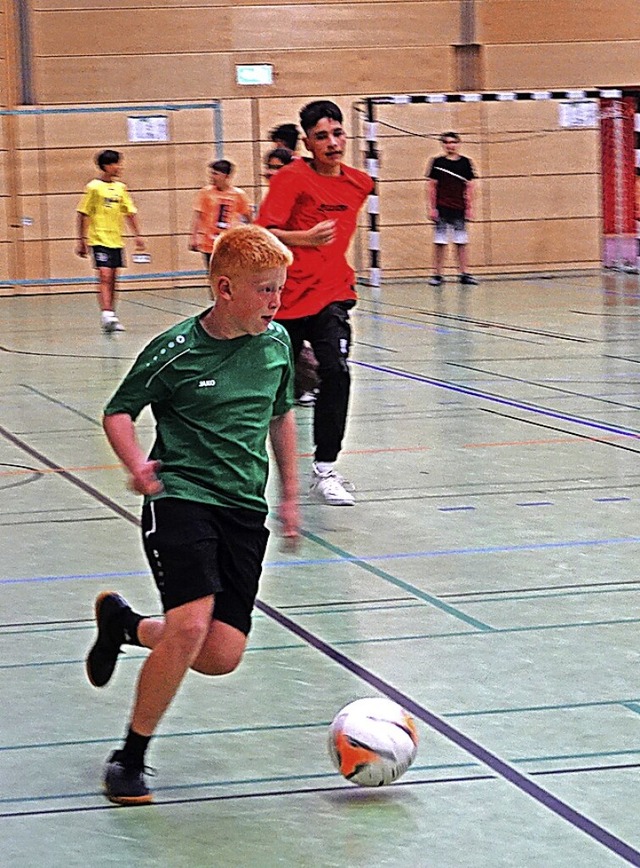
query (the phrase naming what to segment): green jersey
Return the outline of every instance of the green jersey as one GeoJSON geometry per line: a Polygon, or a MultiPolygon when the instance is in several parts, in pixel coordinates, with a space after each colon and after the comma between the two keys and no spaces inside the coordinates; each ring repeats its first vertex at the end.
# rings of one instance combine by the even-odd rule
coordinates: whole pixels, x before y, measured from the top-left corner
{"type": "Polygon", "coordinates": [[[105,409],[106,416],[124,412],[135,420],[145,406],[150,404],[156,423],[156,439],[149,457],[162,463],[159,475],[165,489],[158,497],[175,497],[234,508],[242,507],[266,512],[265,490],[268,472],[266,441],[271,419],[287,412],[293,406],[293,375],[292,352],[287,332],[277,322],[272,322],[263,334],[224,340],[212,338],[199,322],[206,311],[171,328],[153,340],[141,353],[105,409]]]}

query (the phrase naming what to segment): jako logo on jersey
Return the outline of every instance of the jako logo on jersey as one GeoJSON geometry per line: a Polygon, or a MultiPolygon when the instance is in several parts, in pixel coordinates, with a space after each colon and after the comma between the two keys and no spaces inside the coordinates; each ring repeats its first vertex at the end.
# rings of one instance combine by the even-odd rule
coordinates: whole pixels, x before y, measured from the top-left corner
{"type": "Polygon", "coordinates": [[[199,381],[198,388],[211,387],[215,386],[217,384],[216,383],[215,379],[206,379],[208,380],[203,380],[199,381]]]}

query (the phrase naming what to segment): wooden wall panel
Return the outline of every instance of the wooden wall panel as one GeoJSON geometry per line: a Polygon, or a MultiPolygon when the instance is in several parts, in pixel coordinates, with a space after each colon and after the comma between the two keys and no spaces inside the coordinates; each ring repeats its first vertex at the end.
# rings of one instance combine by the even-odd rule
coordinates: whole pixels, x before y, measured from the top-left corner
{"type": "MultiPolygon", "coordinates": [[[[42,58],[37,65],[37,88],[42,104],[98,103],[110,100],[120,102],[183,100],[204,100],[213,98],[246,97],[246,89],[235,84],[235,63],[271,63],[272,54],[253,50],[236,54],[150,55],[134,59],[122,58],[119,63],[110,57],[42,58]]],[[[332,92],[337,94],[414,92],[455,89],[455,67],[452,49],[446,46],[402,48],[402,63],[398,63],[398,49],[386,48],[364,52],[357,48],[305,50],[280,52],[277,62],[277,77],[273,86],[251,88],[257,98],[298,94],[326,97],[327,85],[326,77],[317,71],[340,69],[340,75],[331,81],[332,92]]]]}
{"type": "MultiPolygon", "coordinates": [[[[389,137],[380,141],[381,177],[386,180],[397,180],[411,178],[424,178],[428,167],[432,158],[440,156],[443,152],[439,141],[413,137],[393,138],[389,137]]],[[[477,174],[485,174],[480,169],[482,158],[482,150],[479,144],[469,143],[465,141],[460,152],[472,159],[477,174]]]]}
{"type": "MultiPolygon", "coordinates": [[[[0,241],[0,275],[6,275],[10,274],[11,244],[7,242],[0,241]]],[[[16,289],[13,287],[3,286],[0,281],[0,298],[4,296],[8,296],[16,294],[16,289]]]]}
{"type": "Polygon", "coordinates": [[[412,132],[414,135],[432,137],[435,141],[443,131],[456,130],[466,139],[469,133],[481,129],[487,103],[436,103],[431,104],[395,105],[382,105],[378,107],[378,134],[380,139],[397,136],[398,132],[395,127],[412,132]]]}
{"type": "Polygon", "coordinates": [[[482,116],[488,132],[528,132],[543,129],[558,129],[558,103],[554,100],[526,100],[524,101],[486,102],[482,104],[482,116]]]}
{"type": "MultiPolygon", "coordinates": [[[[175,207],[172,201],[175,197],[175,192],[167,190],[136,191],[134,200],[137,207],[142,231],[145,236],[169,234],[173,230],[172,223],[175,212],[175,207]]],[[[49,197],[49,237],[53,239],[73,238],[75,233],[76,208],[80,200],[80,194],[61,194],[49,197]]],[[[128,224],[126,224],[125,235],[129,234],[128,224]]]]}
{"type": "Polygon", "coordinates": [[[635,0],[615,0],[615,6],[608,0],[554,0],[552,6],[536,0],[484,0],[479,5],[479,39],[485,44],[510,43],[532,44],[554,42],[587,42],[625,40],[633,33],[640,34],[640,4],[635,0]]]}
{"type": "Polygon", "coordinates": [[[640,80],[640,34],[637,34],[635,41],[587,43],[572,43],[537,45],[493,45],[485,47],[485,85],[488,90],[532,87],[537,88],[580,88],[599,86],[637,85],[640,80]]]}
{"type": "Polygon", "coordinates": [[[16,136],[18,148],[40,148],[43,146],[42,133],[42,128],[43,116],[31,113],[21,115],[16,118],[16,136]]]}
{"type": "MultiPolygon", "coordinates": [[[[597,130],[558,130],[548,131],[532,129],[523,135],[515,134],[469,133],[475,138],[481,135],[488,135],[489,143],[463,141],[461,152],[472,160],[479,177],[500,177],[518,175],[588,174],[599,172],[599,135],[597,130]],[[558,154],[563,154],[559,164],[558,154]]],[[[387,180],[398,180],[423,176],[431,158],[442,153],[439,142],[415,137],[388,137],[380,140],[381,177],[387,180]]]]}
{"type": "MultiPolygon", "coordinates": [[[[6,84],[7,76],[7,69],[5,59],[0,59],[0,106],[8,106],[8,97],[6,84]]],[[[2,35],[0,31],[0,39],[2,35]]]]}
{"type": "Polygon", "coordinates": [[[546,176],[503,178],[493,179],[491,183],[491,218],[496,221],[517,220],[544,220],[550,217],[589,217],[598,215],[599,181],[597,175],[567,175],[554,177],[552,184],[546,176]]]}
{"type": "MultiPolygon", "coordinates": [[[[134,197],[142,189],[152,190],[166,187],[170,160],[170,151],[168,147],[159,144],[146,146],[132,145],[122,147],[123,167],[121,178],[134,197]]],[[[52,149],[47,151],[46,165],[49,191],[54,192],[75,192],[79,198],[86,184],[100,174],[95,162],[95,157],[100,149],[84,148],[71,151],[74,157],[73,163],[69,164],[69,152],[63,149],[52,149]]]]}
{"type": "Polygon", "coordinates": [[[35,149],[21,150],[17,152],[17,161],[20,193],[24,194],[38,194],[45,191],[41,170],[41,152],[35,149]]]}
{"type": "MultiPolygon", "coordinates": [[[[426,182],[422,180],[412,180],[410,181],[382,182],[379,189],[380,199],[380,221],[382,226],[402,225],[408,227],[424,224],[431,225],[427,210],[426,182]]],[[[484,206],[483,199],[484,195],[483,191],[484,183],[480,182],[475,186],[474,209],[475,219],[481,220],[484,206]]]]}
{"type": "Polygon", "coordinates": [[[0,7],[0,106],[8,106],[7,81],[7,69],[5,60],[5,52],[7,39],[6,32],[6,26],[5,6],[0,7]]]}
{"type": "Polygon", "coordinates": [[[564,174],[599,174],[600,168],[599,131],[572,129],[568,130],[538,131],[533,130],[522,136],[504,136],[486,149],[487,157],[482,164],[482,177],[492,176],[527,175],[557,175],[560,171],[564,174]]]}
{"type": "MultiPolygon", "coordinates": [[[[484,271],[517,272],[594,266],[599,263],[600,224],[597,218],[574,219],[563,220],[493,223],[489,226],[471,225],[470,230],[469,256],[470,267],[480,273],[484,271]]],[[[431,268],[432,246],[432,231],[427,226],[410,234],[400,227],[389,227],[383,231],[383,267],[388,275],[404,275],[429,272],[431,268]]],[[[449,250],[446,273],[456,272],[453,254],[449,250]]]]}
{"type": "Polygon", "coordinates": [[[519,264],[528,265],[532,268],[551,266],[565,262],[592,264],[599,261],[600,220],[594,217],[582,219],[550,220],[528,221],[520,223],[493,223],[491,233],[491,243],[494,261],[501,263],[505,266],[519,264]]]}
{"type": "MultiPolygon", "coordinates": [[[[170,117],[170,133],[171,141],[175,143],[183,143],[187,144],[212,142],[215,137],[215,125],[213,108],[203,106],[202,108],[194,109],[190,108],[178,111],[166,112],[167,116],[170,117]]],[[[225,134],[225,139],[229,138],[225,134]]]]}
{"type": "Polygon", "coordinates": [[[0,245],[10,240],[9,228],[8,199],[5,197],[0,197],[0,245]]]}
{"type": "MultiPolygon", "coordinates": [[[[118,8],[134,8],[142,11],[168,8],[183,9],[193,9],[230,6],[275,7],[290,6],[309,5],[309,0],[254,0],[216,0],[212,3],[208,3],[204,0],[118,0],[118,8]]],[[[111,11],[113,7],[113,0],[31,0],[33,10],[37,12],[50,12],[58,10],[79,9],[88,11],[101,10],[111,11]]],[[[448,3],[452,10],[458,11],[460,0],[420,0],[427,5],[448,3]]],[[[406,3],[408,0],[349,0],[350,4],[406,3]]],[[[342,5],[346,0],[323,0],[324,5],[342,5]]]]}
{"type": "Polygon", "coordinates": [[[115,8],[110,9],[108,26],[104,26],[104,12],[85,10],[63,12],[54,12],[34,16],[34,52],[37,57],[57,57],[86,56],[88,45],[98,55],[119,57],[121,62],[127,60],[126,55],[133,55],[127,62],[137,62],[133,59],[142,54],[174,54],[218,52],[231,51],[234,47],[231,8],[210,8],[186,9],[177,14],[173,9],[122,10],[115,8]],[[99,32],[99,41],[94,39],[99,32]]]}
{"type": "Polygon", "coordinates": [[[224,139],[227,143],[239,141],[241,142],[252,141],[253,137],[252,122],[252,106],[253,100],[249,98],[241,99],[227,100],[222,107],[222,114],[224,139]]]}
{"type": "Polygon", "coordinates": [[[33,241],[27,240],[25,244],[25,279],[40,279],[48,272],[49,243],[38,240],[33,241]]]}
{"type": "MultiPolygon", "coordinates": [[[[70,110],[63,113],[48,113],[43,116],[44,146],[48,148],[81,147],[91,148],[91,162],[97,152],[108,147],[119,149],[126,147],[143,148],[150,146],[143,144],[132,145],[128,142],[127,127],[127,114],[136,115],[136,111],[76,111],[70,110]]],[[[140,110],[138,114],[147,115],[149,111],[140,110]]],[[[170,128],[172,113],[166,113],[170,119],[170,128]]],[[[158,114],[165,114],[159,109],[158,114]]],[[[126,99],[123,104],[129,104],[126,99]]]]}
{"type": "MultiPolygon", "coordinates": [[[[51,277],[85,277],[89,280],[93,279],[94,271],[91,256],[84,260],[74,255],[74,246],[71,240],[53,240],[47,243],[47,247],[50,261],[51,277]]],[[[172,271],[172,254],[173,236],[157,236],[149,239],[149,251],[152,256],[151,268],[155,271],[172,271]]],[[[137,265],[132,262],[131,255],[134,249],[132,241],[128,240],[126,247],[126,255],[128,265],[125,274],[141,274],[149,271],[149,264],[137,265]]],[[[29,242],[35,244],[40,242],[29,242]]]]}
{"type": "MultiPolygon", "coordinates": [[[[389,227],[383,230],[382,235],[383,254],[382,261],[384,273],[391,275],[402,273],[427,273],[431,272],[432,254],[432,229],[430,225],[425,225],[408,232],[406,227],[389,227]]],[[[476,270],[484,266],[484,246],[482,242],[482,231],[475,227],[470,227],[469,260],[470,267],[476,270]]],[[[447,260],[448,266],[454,266],[453,252],[449,251],[447,260]]]]}
{"type": "MultiPolygon", "coordinates": [[[[212,0],[31,0],[37,99],[44,108],[221,100],[225,155],[238,164],[237,184],[256,200],[262,194],[261,159],[270,147],[268,132],[280,122],[298,122],[298,110],[310,99],[334,95],[342,108],[350,141],[349,162],[362,166],[362,144],[351,107],[358,94],[449,92],[458,90],[458,66],[453,46],[460,42],[460,0],[212,0]],[[235,64],[274,62],[276,78],[272,87],[242,88],[235,84],[235,64]]],[[[447,128],[463,133],[463,152],[473,159],[480,176],[470,250],[472,267],[480,270],[519,270],[599,261],[599,138],[597,130],[559,130],[557,101],[380,107],[382,265],[429,273],[432,229],[426,218],[424,172],[428,160],[442,151],[436,137],[447,128]]],[[[125,154],[124,178],[139,205],[141,223],[153,249],[153,270],[198,269],[201,260],[186,250],[193,195],[206,180],[206,163],[215,156],[213,110],[168,111],[171,144],[132,144],[127,141],[127,112],[32,114],[15,119],[20,211],[35,222],[11,234],[0,187],[0,269],[8,262],[8,238],[25,237],[29,276],[40,267],[51,276],[91,274],[91,267],[73,257],[75,208],[84,184],[95,175],[94,156],[103,147],[115,147],[125,154]]],[[[554,0],[551,8],[537,0],[477,0],[476,7],[485,89],[573,88],[640,83],[640,4],[635,0],[618,0],[614,13],[610,0],[554,0]]],[[[6,83],[0,38],[0,86],[6,83]]],[[[366,261],[366,230],[359,241],[366,261]]]]}
{"type": "Polygon", "coordinates": [[[456,42],[458,35],[458,20],[449,2],[437,2],[426,3],[377,3],[369,10],[366,5],[346,3],[329,6],[322,4],[296,4],[275,9],[262,6],[185,9],[178,14],[174,9],[122,10],[115,8],[109,12],[109,27],[103,27],[104,13],[85,10],[49,13],[45,16],[36,16],[34,50],[37,57],[86,56],[88,45],[94,45],[96,54],[121,57],[125,55],[205,53],[233,51],[271,51],[303,49],[349,48],[355,45],[365,49],[393,46],[449,45],[456,42]],[[94,33],[100,33],[99,42],[94,41],[94,33]]]}
{"type": "MultiPolygon", "coordinates": [[[[202,254],[188,250],[188,234],[183,234],[177,240],[177,256],[176,261],[178,270],[189,271],[204,269],[204,263],[202,254]]],[[[203,304],[207,303],[206,291],[203,291],[202,298],[203,304]]],[[[203,274],[202,281],[204,283],[206,278],[203,274]]],[[[199,279],[193,279],[196,284],[199,279]]]]}
{"type": "MultiPolygon", "coordinates": [[[[22,237],[26,240],[34,240],[49,239],[46,207],[43,214],[42,206],[47,202],[46,197],[35,195],[22,195],[18,197],[18,206],[20,215],[32,222],[22,227],[22,237]]],[[[67,225],[69,222],[67,214],[64,213],[62,222],[65,228],[64,232],[66,237],[68,232],[67,225]]],[[[72,227],[70,232],[74,233],[72,227]]]]}

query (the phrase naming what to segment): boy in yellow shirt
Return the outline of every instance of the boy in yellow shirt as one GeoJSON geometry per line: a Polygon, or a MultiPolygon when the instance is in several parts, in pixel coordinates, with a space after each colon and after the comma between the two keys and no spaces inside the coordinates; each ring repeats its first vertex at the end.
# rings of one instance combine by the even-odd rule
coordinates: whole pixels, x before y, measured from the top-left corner
{"type": "Polygon", "coordinates": [[[105,333],[124,330],[115,313],[115,302],[117,271],[124,265],[123,217],[127,220],[135,236],[136,251],[145,251],[145,242],[141,235],[136,215],[137,210],[124,183],[118,180],[122,166],[121,153],[108,149],[101,152],[96,159],[101,175],[88,183],[77,209],[77,235],[76,254],[82,258],[87,258],[88,247],[92,248],[95,267],[99,275],[98,299],[101,312],[101,325],[105,333]]]}

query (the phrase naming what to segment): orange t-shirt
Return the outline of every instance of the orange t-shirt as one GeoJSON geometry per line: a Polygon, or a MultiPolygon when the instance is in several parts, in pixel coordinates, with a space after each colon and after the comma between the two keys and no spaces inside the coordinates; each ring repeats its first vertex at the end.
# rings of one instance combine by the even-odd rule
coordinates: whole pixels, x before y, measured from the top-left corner
{"type": "Polygon", "coordinates": [[[225,191],[219,191],[213,185],[209,185],[198,192],[194,205],[194,209],[199,215],[197,228],[198,250],[204,253],[211,253],[215,237],[225,230],[239,224],[243,216],[251,220],[251,205],[245,192],[239,188],[231,187],[225,191]]]}
{"type": "Polygon", "coordinates": [[[357,299],[354,287],[355,273],[346,260],[347,250],[356,229],[358,212],[375,185],[368,173],[343,165],[339,176],[318,175],[306,159],[298,159],[280,169],[271,180],[268,192],[261,205],[256,222],[264,227],[286,230],[306,230],[323,221],[331,219],[336,221],[336,238],[331,244],[317,247],[290,247],[295,260],[288,270],[287,278],[277,319],[291,319],[314,315],[333,302],[357,299]]]}

